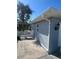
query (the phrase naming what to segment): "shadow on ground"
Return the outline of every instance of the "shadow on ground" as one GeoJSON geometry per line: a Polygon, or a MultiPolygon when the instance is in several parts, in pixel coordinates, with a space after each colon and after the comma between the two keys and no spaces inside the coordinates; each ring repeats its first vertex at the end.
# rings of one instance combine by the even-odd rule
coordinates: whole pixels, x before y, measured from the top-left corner
{"type": "Polygon", "coordinates": [[[41,46],[41,45],[39,40],[35,40],[37,41],[34,41],[34,45],[35,44],[39,46],[41,46]]]}
{"type": "Polygon", "coordinates": [[[61,48],[60,47],[53,53],[51,54],[54,55],[57,57],[61,58],[61,48]]]}

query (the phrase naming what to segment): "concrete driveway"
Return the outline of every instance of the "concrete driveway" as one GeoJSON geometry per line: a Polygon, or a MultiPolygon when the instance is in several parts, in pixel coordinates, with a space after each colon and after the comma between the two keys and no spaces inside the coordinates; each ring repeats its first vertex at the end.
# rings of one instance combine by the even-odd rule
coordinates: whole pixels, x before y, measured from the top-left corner
{"type": "Polygon", "coordinates": [[[35,40],[21,40],[23,41],[18,41],[17,46],[17,59],[37,59],[41,57],[42,56],[47,55],[47,53],[43,48],[33,42],[35,42],[35,40]]]}
{"type": "Polygon", "coordinates": [[[37,41],[35,40],[21,40],[23,41],[18,41],[17,46],[17,59],[59,59],[61,58],[56,58],[58,57],[52,55],[48,55],[47,51],[42,48],[38,43],[34,43],[37,41]]]}

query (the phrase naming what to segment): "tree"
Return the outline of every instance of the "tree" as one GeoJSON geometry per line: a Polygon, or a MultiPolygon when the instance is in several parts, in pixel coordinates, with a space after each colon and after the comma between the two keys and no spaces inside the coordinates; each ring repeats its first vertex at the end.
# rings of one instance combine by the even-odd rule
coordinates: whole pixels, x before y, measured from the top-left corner
{"type": "Polygon", "coordinates": [[[32,15],[32,11],[29,6],[30,5],[24,5],[23,3],[19,2],[18,1],[17,8],[17,15],[18,13],[17,22],[18,22],[17,25],[17,29],[19,30],[23,30],[23,31],[27,29],[28,29],[29,25],[28,27],[28,22],[27,22],[29,18],[30,20],[31,13],[32,15]]]}

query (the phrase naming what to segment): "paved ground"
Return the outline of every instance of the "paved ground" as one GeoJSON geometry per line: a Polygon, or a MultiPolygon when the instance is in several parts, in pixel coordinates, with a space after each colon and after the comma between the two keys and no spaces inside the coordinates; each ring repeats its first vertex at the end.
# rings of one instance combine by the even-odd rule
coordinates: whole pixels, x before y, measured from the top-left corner
{"type": "Polygon", "coordinates": [[[61,59],[57,57],[52,55],[46,55],[39,58],[40,59],[61,59]]]}
{"type": "Polygon", "coordinates": [[[34,42],[36,41],[34,40],[24,40],[22,41],[18,41],[17,46],[17,59],[37,59],[41,57],[42,56],[47,55],[47,53],[43,48],[38,45],[37,46],[34,42]]]}
{"type": "Polygon", "coordinates": [[[41,46],[34,42],[37,42],[34,40],[21,40],[23,41],[18,41],[17,46],[17,59],[60,59],[52,55],[48,55],[48,54],[41,46]]]}

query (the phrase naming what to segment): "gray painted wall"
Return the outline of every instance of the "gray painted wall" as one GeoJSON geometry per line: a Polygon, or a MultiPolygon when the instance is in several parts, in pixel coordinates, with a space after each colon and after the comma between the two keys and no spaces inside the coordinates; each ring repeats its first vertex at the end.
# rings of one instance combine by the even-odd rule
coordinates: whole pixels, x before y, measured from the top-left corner
{"type": "Polygon", "coordinates": [[[58,46],[61,47],[61,24],[60,22],[59,34],[58,46]]]}
{"type": "Polygon", "coordinates": [[[49,53],[53,53],[56,49],[57,51],[58,45],[59,41],[58,43],[59,39],[59,30],[55,30],[55,28],[56,24],[60,21],[56,19],[57,20],[50,20],[50,35],[49,40],[50,38],[49,43],[50,41],[49,46],[49,53]]]}

